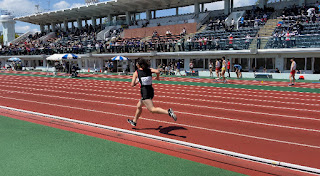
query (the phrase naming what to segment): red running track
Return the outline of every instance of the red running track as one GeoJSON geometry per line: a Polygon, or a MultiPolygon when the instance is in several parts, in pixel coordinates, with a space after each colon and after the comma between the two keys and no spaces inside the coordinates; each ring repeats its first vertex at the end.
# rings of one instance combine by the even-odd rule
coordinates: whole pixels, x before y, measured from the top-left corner
{"type": "Polygon", "coordinates": [[[151,114],[144,109],[143,117],[139,122],[137,128],[133,128],[125,122],[127,118],[132,118],[139,95],[139,88],[130,88],[129,83],[104,81],[38,77],[6,76],[0,75],[0,81],[7,84],[0,84],[1,106],[5,106],[59,116],[106,125],[170,138],[255,156],[316,168],[320,168],[317,156],[320,156],[320,109],[319,105],[320,95],[311,93],[296,93],[292,95],[288,92],[256,90],[228,89],[209,87],[170,85],[155,84],[155,105],[165,108],[172,107],[176,112],[179,120],[175,123],[167,116],[151,114]],[[229,99],[236,90],[239,97],[229,99]]]}

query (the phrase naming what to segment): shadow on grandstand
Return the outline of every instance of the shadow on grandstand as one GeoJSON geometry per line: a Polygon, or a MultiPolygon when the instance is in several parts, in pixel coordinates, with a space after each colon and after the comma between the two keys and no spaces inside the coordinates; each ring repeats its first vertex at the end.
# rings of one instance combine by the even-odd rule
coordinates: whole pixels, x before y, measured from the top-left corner
{"type": "Polygon", "coordinates": [[[159,129],[159,133],[165,134],[168,135],[182,138],[186,138],[186,136],[180,136],[169,132],[171,132],[177,130],[187,130],[186,128],[178,126],[174,126],[164,127],[160,126],[157,128],[133,128],[133,129],[138,131],[141,130],[156,130],[158,131],[159,129]]]}

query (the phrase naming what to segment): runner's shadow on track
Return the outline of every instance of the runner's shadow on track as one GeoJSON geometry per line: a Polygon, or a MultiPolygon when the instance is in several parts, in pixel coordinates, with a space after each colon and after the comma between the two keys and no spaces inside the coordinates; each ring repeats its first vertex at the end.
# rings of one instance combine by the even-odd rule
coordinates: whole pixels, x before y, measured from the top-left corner
{"type": "Polygon", "coordinates": [[[177,130],[187,130],[186,128],[178,126],[172,126],[166,127],[160,126],[157,128],[132,128],[135,130],[156,130],[160,132],[158,133],[160,133],[168,135],[177,137],[186,138],[186,136],[180,136],[169,132],[171,132],[177,130]]]}

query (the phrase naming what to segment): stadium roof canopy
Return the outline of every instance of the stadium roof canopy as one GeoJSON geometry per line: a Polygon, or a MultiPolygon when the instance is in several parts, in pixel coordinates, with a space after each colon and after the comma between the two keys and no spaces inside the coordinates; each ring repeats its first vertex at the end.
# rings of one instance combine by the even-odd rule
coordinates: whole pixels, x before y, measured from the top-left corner
{"type": "Polygon", "coordinates": [[[99,18],[106,17],[111,14],[112,15],[121,15],[127,12],[133,12],[137,13],[142,12],[146,12],[146,10],[159,10],[186,6],[193,5],[197,2],[201,4],[202,3],[207,3],[220,1],[222,0],[112,0],[114,1],[101,2],[96,4],[90,5],[85,5],[80,7],[72,8],[61,10],[48,12],[15,18],[17,20],[29,23],[36,24],[40,25],[40,24],[61,23],[66,20],[70,22],[75,21],[78,19],[87,20],[91,19],[93,17],[99,18]]]}

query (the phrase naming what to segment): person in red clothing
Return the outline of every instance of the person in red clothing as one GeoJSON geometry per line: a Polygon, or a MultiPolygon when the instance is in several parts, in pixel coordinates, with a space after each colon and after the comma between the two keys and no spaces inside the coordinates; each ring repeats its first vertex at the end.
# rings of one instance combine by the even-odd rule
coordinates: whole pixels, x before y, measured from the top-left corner
{"type": "Polygon", "coordinates": [[[230,66],[231,64],[228,58],[227,60],[227,69],[229,79],[230,77],[230,66]]]}
{"type": "Polygon", "coordinates": [[[231,33],[228,38],[229,40],[229,48],[233,48],[233,37],[231,33]]]}

